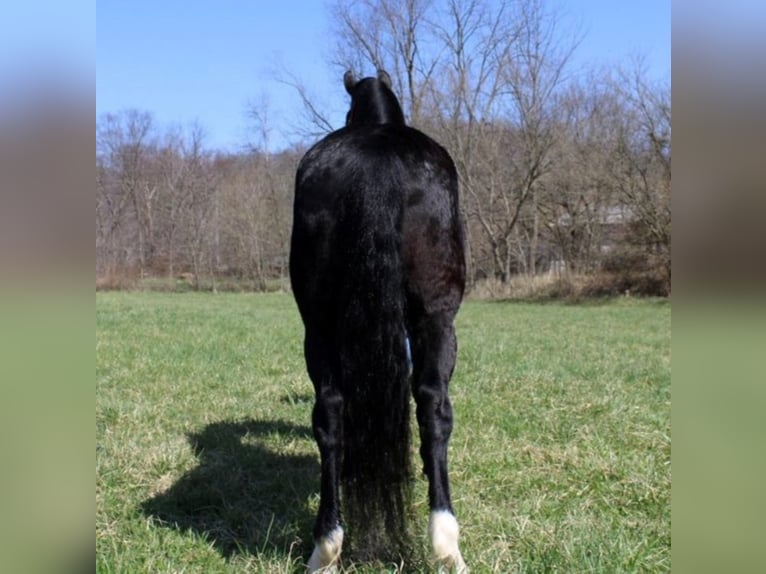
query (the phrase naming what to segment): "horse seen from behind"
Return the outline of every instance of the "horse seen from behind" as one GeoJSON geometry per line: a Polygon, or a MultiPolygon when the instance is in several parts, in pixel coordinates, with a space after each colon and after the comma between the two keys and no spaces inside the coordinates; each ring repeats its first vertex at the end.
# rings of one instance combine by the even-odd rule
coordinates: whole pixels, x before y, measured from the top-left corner
{"type": "Polygon", "coordinates": [[[411,482],[409,392],[414,396],[420,439],[420,452],[428,484],[430,542],[439,568],[467,572],[458,544],[458,525],[452,508],[446,453],[454,420],[448,391],[457,353],[454,319],[465,291],[464,235],[458,207],[458,186],[455,165],[446,150],[423,133],[407,125],[387,72],[379,70],[376,76],[356,81],[351,71],[344,74],[344,84],[352,100],[345,127],[331,133],[308,150],[297,168],[290,256],[291,283],[305,329],[304,350],[308,373],[316,392],[311,424],[320,454],[321,470],[320,502],[314,530],[315,547],[307,565],[309,573],[333,571],[339,563],[345,527],[353,546],[375,557],[405,555],[408,546],[407,523],[411,482]]]}

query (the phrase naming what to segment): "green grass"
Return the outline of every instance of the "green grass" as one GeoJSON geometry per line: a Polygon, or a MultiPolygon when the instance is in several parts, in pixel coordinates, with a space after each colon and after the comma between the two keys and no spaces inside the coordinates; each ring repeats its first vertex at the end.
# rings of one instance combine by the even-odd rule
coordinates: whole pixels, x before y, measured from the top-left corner
{"type": "MultiPolygon", "coordinates": [[[[319,466],[310,426],[312,395],[302,356],[302,326],[291,296],[283,294],[123,293],[97,293],[96,382],[96,530],[97,572],[299,572],[312,547],[311,530],[318,501],[319,466]]],[[[462,528],[462,550],[472,572],[670,572],[670,305],[664,301],[622,299],[588,305],[465,302],[458,317],[459,358],[451,390],[457,425],[449,448],[454,505],[462,528]]],[[[426,524],[425,482],[418,478],[415,493],[416,512],[426,524]]],[[[346,572],[394,571],[381,566],[345,563],[346,572]]]]}

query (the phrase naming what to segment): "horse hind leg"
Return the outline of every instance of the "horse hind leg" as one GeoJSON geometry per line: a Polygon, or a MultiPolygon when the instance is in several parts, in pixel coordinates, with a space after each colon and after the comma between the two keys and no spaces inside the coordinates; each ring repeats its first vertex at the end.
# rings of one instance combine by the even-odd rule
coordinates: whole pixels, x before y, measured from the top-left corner
{"type": "Polygon", "coordinates": [[[413,391],[417,407],[416,411],[421,441],[420,451],[429,484],[429,535],[435,557],[441,570],[455,571],[460,574],[468,572],[459,547],[459,527],[451,505],[449,480],[447,466],[447,448],[453,425],[452,409],[448,394],[448,385],[454,368],[456,356],[456,340],[451,315],[445,314],[425,318],[415,327],[413,356],[414,360],[413,391]]]}
{"type": "Polygon", "coordinates": [[[337,572],[337,565],[339,561],[344,536],[344,532],[342,526],[338,526],[328,534],[316,540],[314,549],[307,566],[307,574],[328,574],[337,572]]]}
{"type": "Polygon", "coordinates": [[[318,392],[312,419],[312,424],[315,438],[320,450],[321,472],[320,503],[314,530],[315,547],[307,566],[307,574],[334,572],[340,557],[344,535],[340,520],[339,497],[339,480],[342,398],[339,392],[323,388],[318,392]]]}
{"type": "Polygon", "coordinates": [[[316,399],[312,415],[312,429],[320,452],[321,470],[320,502],[314,529],[315,547],[307,565],[307,574],[336,572],[340,557],[344,535],[340,520],[339,478],[340,474],[340,454],[342,435],[342,413],[343,399],[340,391],[331,384],[332,379],[329,368],[325,365],[326,355],[307,342],[306,353],[308,369],[316,390],[316,399]]]}
{"type": "Polygon", "coordinates": [[[439,570],[455,571],[459,574],[467,573],[468,570],[460,551],[458,542],[459,536],[459,526],[453,513],[449,510],[432,510],[429,519],[429,534],[435,559],[439,565],[439,570]]]}

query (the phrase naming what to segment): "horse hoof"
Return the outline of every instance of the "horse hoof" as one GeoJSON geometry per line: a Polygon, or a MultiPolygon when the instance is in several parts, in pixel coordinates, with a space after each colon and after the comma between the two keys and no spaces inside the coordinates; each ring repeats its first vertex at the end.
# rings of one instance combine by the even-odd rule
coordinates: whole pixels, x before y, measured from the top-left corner
{"type": "Polygon", "coordinates": [[[344,533],[342,527],[338,526],[327,535],[317,540],[315,544],[315,547],[307,566],[307,574],[332,574],[337,572],[337,563],[339,559],[341,551],[344,533]]]}
{"type": "Polygon", "coordinates": [[[439,572],[454,572],[458,574],[467,574],[468,570],[458,546],[459,528],[457,521],[452,513],[446,510],[432,512],[429,522],[429,532],[435,557],[439,567],[439,572]]]}
{"type": "Polygon", "coordinates": [[[443,557],[442,559],[438,559],[438,570],[439,574],[468,574],[469,572],[468,568],[463,559],[459,551],[458,550],[457,555],[453,556],[443,557]]]}

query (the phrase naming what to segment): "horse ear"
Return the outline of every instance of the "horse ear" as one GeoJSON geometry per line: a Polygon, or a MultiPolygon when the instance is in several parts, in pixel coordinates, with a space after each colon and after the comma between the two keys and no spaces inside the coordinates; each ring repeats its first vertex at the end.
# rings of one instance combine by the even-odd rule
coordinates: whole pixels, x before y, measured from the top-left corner
{"type": "Polygon", "coordinates": [[[392,83],[391,79],[389,75],[386,71],[382,69],[378,69],[377,74],[379,80],[390,89],[392,89],[392,83]]]}
{"type": "Polygon", "coordinates": [[[343,78],[344,86],[347,92],[351,95],[352,90],[356,83],[356,80],[354,74],[351,70],[345,72],[343,78]]]}

